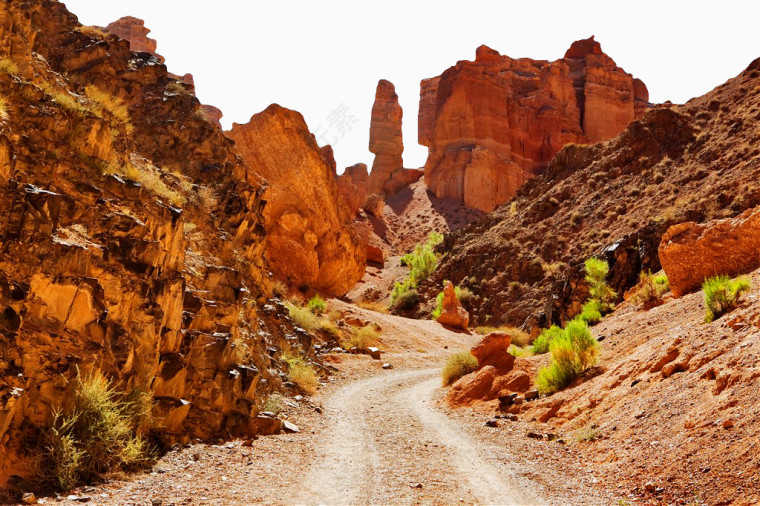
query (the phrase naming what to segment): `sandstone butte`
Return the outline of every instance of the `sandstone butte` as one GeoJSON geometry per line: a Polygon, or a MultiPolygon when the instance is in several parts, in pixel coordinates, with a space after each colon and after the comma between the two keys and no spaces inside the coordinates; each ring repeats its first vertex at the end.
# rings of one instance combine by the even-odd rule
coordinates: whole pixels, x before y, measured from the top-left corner
{"type": "Polygon", "coordinates": [[[422,171],[415,169],[405,169],[403,165],[402,110],[393,84],[386,80],[380,80],[377,86],[375,100],[372,109],[370,127],[369,149],[375,156],[368,182],[368,194],[377,194],[382,196],[395,193],[400,189],[420,179],[423,175],[422,171]]]}
{"type": "Polygon", "coordinates": [[[451,198],[488,213],[511,198],[525,181],[543,172],[555,154],[567,143],[587,144],[607,140],[617,135],[633,120],[641,116],[648,106],[648,92],[645,84],[619,68],[593,37],[573,43],[563,58],[553,62],[525,58],[513,59],[485,46],[477,48],[475,61],[461,61],[439,76],[421,81],[418,127],[418,142],[428,147],[429,152],[425,167],[425,181],[438,198],[451,198]]]}
{"type": "Polygon", "coordinates": [[[296,285],[306,285],[331,295],[342,296],[363,276],[366,262],[365,248],[352,224],[353,217],[344,202],[335,179],[334,163],[331,154],[320,149],[300,113],[273,104],[264,111],[253,116],[247,124],[234,124],[227,135],[236,142],[237,151],[250,168],[269,182],[263,214],[267,236],[266,256],[274,272],[280,277],[296,285]]]}
{"type": "Polygon", "coordinates": [[[749,272],[760,266],[760,208],[751,208],[734,218],[715,220],[702,224],[687,222],[671,226],[664,234],[658,250],[659,258],[663,269],[668,277],[671,290],[675,296],[680,297],[701,286],[705,279],[718,275],[732,276],[749,272]]]}

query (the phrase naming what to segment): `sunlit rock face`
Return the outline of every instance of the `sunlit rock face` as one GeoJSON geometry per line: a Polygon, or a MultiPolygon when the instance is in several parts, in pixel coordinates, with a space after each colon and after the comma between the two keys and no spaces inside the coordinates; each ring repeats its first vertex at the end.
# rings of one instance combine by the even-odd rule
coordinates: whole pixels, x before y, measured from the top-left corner
{"type": "Polygon", "coordinates": [[[246,125],[234,124],[228,136],[235,141],[238,152],[252,170],[264,177],[269,183],[264,211],[267,240],[267,258],[275,273],[297,285],[307,285],[328,294],[342,296],[363,276],[366,261],[364,248],[352,223],[353,216],[346,205],[335,180],[335,172],[331,162],[317,144],[300,113],[273,104],[264,111],[253,116],[246,125]]]}
{"type": "Polygon", "coordinates": [[[396,193],[402,188],[420,179],[423,175],[422,171],[415,169],[407,169],[403,168],[402,110],[393,84],[386,80],[380,80],[377,85],[375,101],[373,106],[370,127],[369,149],[375,156],[368,182],[368,194],[376,194],[382,196],[396,193]]]}
{"type": "Polygon", "coordinates": [[[485,46],[477,48],[475,61],[461,61],[439,76],[422,81],[418,125],[418,141],[430,149],[425,168],[425,181],[438,198],[454,198],[478,209],[489,211],[513,197],[524,182],[542,172],[559,149],[569,143],[589,143],[608,139],[618,134],[631,121],[641,115],[648,106],[648,94],[645,85],[620,69],[593,38],[574,42],[563,59],[552,62],[525,58],[513,59],[485,46]]]}

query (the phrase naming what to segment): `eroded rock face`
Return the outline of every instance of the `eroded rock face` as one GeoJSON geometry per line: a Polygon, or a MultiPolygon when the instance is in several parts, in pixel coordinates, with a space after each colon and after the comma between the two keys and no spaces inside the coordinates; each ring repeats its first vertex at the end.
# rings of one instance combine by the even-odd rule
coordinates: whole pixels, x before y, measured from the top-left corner
{"type": "Polygon", "coordinates": [[[595,142],[613,137],[622,131],[629,122],[641,115],[648,104],[646,87],[614,64],[593,38],[573,43],[563,59],[552,62],[527,59],[512,59],[484,46],[477,48],[475,61],[462,61],[439,76],[421,81],[418,141],[430,149],[425,168],[425,181],[437,197],[456,199],[472,207],[489,212],[514,196],[521,184],[544,170],[554,155],[566,144],[595,142]]]}
{"type": "Polygon", "coordinates": [[[705,279],[718,275],[733,276],[750,272],[760,266],[760,208],[754,208],[746,211],[735,218],[716,220],[703,224],[688,222],[672,226],[664,234],[658,250],[660,262],[668,278],[671,290],[675,296],[679,297],[700,287],[705,279]]]}
{"type": "Polygon", "coordinates": [[[386,80],[380,80],[377,87],[375,101],[373,106],[370,127],[369,151],[376,154],[368,181],[367,194],[376,194],[382,196],[396,193],[402,188],[420,179],[424,173],[420,170],[403,168],[402,110],[393,84],[386,80]]]}
{"type": "Polygon", "coordinates": [[[469,313],[463,308],[456,295],[454,284],[447,280],[444,286],[443,308],[441,313],[436,320],[443,325],[459,329],[467,330],[469,322],[469,313]]]}
{"type": "Polygon", "coordinates": [[[344,203],[335,180],[334,169],[317,144],[300,113],[273,104],[264,111],[254,115],[246,125],[235,124],[227,134],[236,144],[238,152],[250,167],[270,182],[264,214],[267,237],[267,257],[273,270],[279,275],[297,285],[304,284],[331,295],[342,296],[363,276],[365,265],[365,250],[352,224],[352,216],[344,203]]]}
{"type": "Polygon", "coordinates": [[[488,365],[494,366],[499,374],[505,374],[511,370],[514,364],[515,357],[507,351],[511,343],[511,336],[504,332],[492,332],[482,338],[472,347],[470,351],[476,358],[480,367],[488,365]]]}
{"type": "Polygon", "coordinates": [[[161,55],[157,54],[157,40],[147,37],[151,30],[144,26],[144,20],[130,16],[125,16],[107,25],[104,29],[108,32],[128,41],[129,41],[131,51],[151,53],[158,58],[161,63],[165,61],[161,55]]]}
{"type": "Polygon", "coordinates": [[[346,168],[343,174],[335,177],[339,191],[352,215],[356,215],[362,207],[367,198],[368,173],[366,164],[361,163],[346,168]]]}
{"type": "Polygon", "coordinates": [[[40,434],[51,422],[53,412],[70,400],[77,370],[99,369],[126,391],[139,388],[154,394],[155,434],[169,444],[191,438],[246,436],[276,428],[278,421],[264,421],[258,416],[266,396],[281,388],[279,346],[287,341],[310,350],[310,338],[294,329],[282,307],[267,300],[272,287],[264,257],[263,180],[245,165],[221,130],[199,116],[199,100],[169,75],[151,54],[132,52],[127,41],[82,28],[61,2],[49,0],[12,0],[0,8],[0,56],[16,63],[19,76],[0,72],[0,89],[10,105],[0,129],[0,309],[0,490],[12,475],[28,478],[40,453],[40,434]],[[87,87],[96,87],[122,108],[119,116],[87,95],[87,87]],[[66,94],[73,102],[56,100],[66,94]]]}
{"type": "Polygon", "coordinates": [[[492,398],[491,393],[493,383],[497,376],[497,370],[492,366],[486,366],[470,374],[463,376],[452,385],[446,397],[448,403],[452,406],[466,406],[480,400],[487,400],[492,398]]]}

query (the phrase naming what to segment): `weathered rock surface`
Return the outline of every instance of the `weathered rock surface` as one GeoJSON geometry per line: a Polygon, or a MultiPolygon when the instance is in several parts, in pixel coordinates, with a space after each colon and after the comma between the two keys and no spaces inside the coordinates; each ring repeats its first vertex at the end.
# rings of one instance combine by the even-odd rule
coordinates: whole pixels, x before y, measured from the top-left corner
{"type": "Polygon", "coordinates": [[[469,206],[489,212],[514,196],[525,181],[543,172],[554,155],[566,144],[596,142],[614,137],[632,120],[640,116],[648,105],[646,87],[614,64],[593,38],[574,43],[563,58],[554,62],[526,59],[512,59],[484,46],[477,48],[475,61],[461,61],[440,76],[422,81],[419,114],[419,143],[430,148],[425,168],[425,181],[437,197],[457,199],[469,206]]]}
{"type": "Polygon", "coordinates": [[[659,248],[659,257],[661,265],[667,276],[672,293],[678,297],[700,287],[705,279],[718,275],[733,276],[750,272],[760,266],[760,208],[753,208],[734,218],[717,220],[702,224],[687,222],[670,227],[663,236],[659,248]]]}
{"type": "Polygon", "coordinates": [[[424,173],[420,170],[403,168],[402,110],[393,84],[386,80],[380,80],[377,87],[375,100],[372,111],[370,129],[369,149],[375,156],[371,172],[369,176],[367,194],[377,194],[382,196],[396,193],[400,189],[420,179],[424,173]]]}
{"type": "Polygon", "coordinates": [[[364,204],[367,198],[368,173],[366,164],[360,163],[350,167],[347,167],[342,175],[336,175],[335,177],[339,192],[348,207],[349,211],[352,215],[356,215],[364,204]]]}
{"type": "Polygon", "coordinates": [[[266,178],[270,185],[266,198],[267,202],[263,210],[267,235],[267,257],[274,272],[296,285],[307,285],[331,295],[343,296],[364,274],[366,257],[365,250],[352,223],[352,217],[341,196],[337,185],[333,166],[320,149],[300,113],[273,104],[264,111],[253,116],[247,125],[234,124],[227,135],[235,141],[238,152],[252,170],[266,178]]]}
{"type": "Polygon", "coordinates": [[[507,351],[511,343],[511,336],[504,332],[496,332],[492,332],[482,338],[472,347],[470,351],[477,360],[480,367],[490,365],[494,367],[499,374],[505,374],[511,370],[514,364],[515,357],[507,351]]]}
{"type": "Polygon", "coordinates": [[[19,68],[0,73],[0,90],[9,105],[0,127],[0,311],[0,489],[15,475],[28,479],[41,450],[41,432],[50,424],[52,413],[70,401],[76,372],[97,368],[125,390],[142,389],[154,394],[155,436],[168,443],[197,438],[246,436],[275,427],[258,416],[265,397],[281,387],[279,349],[284,342],[310,350],[310,337],[295,331],[282,306],[267,302],[271,287],[264,255],[263,180],[245,165],[221,130],[199,116],[200,104],[192,92],[175,92],[181,87],[152,54],[132,52],[127,41],[83,29],[62,3],[50,0],[11,0],[0,9],[0,59],[10,59],[19,68]],[[93,86],[109,99],[97,101],[93,86]]]}
{"type": "Polygon", "coordinates": [[[454,284],[448,281],[444,285],[444,290],[443,305],[441,313],[436,320],[443,325],[456,328],[467,330],[469,322],[469,313],[463,308],[456,295],[454,284]]]}
{"type": "Polygon", "coordinates": [[[453,384],[447,394],[446,398],[448,403],[453,406],[462,406],[469,405],[476,401],[489,398],[493,383],[497,375],[496,369],[492,366],[486,366],[476,371],[462,377],[453,384]]]}
{"type": "Polygon", "coordinates": [[[164,58],[157,53],[157,40],[147,37],[151,30],[144,25],[144,20],[131,16],[125,16],[107,25],[104,30],[128,41],[130,46],[130,51],[149,53],[157,57],[161,63],[164,63],[164,58]]]}
{"type": "Polygon", "coordinates": [[[589,146],[568,145],[557,154],[543,175],[526,182],[510,205],[503,206],[471,226],[448,235],[441,247],[446,253],[432,277],[418,288],[423,297],[434,298],[445,278],[479,295],[468,308],[473,325],[515,325],[529,332],[555,324],[560,325],[577,315],[589,294],[583,271],[584,260],[600,254],[610,262],[609,284],[621,295],[638,282],[641,270],[659,271],[661,267],[657,252],[663,236],[670,226],[688,221],[699,222],[734,217],[748,209],[760,206],[760,194],[750,182],[760,178],[760,150],[755,143],[760,136],[760,123],[757,118],[760,95],[760,58],[738,76],[705,95],[680,106],[663,105],[651,109],[612,140],[589,146]]]}

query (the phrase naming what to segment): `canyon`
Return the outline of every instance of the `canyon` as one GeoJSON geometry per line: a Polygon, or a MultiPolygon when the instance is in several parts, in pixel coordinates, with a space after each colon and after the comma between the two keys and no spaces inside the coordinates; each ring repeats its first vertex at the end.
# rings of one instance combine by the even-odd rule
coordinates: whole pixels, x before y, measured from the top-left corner
{"type": "Polygon", "coordinates": [[[374,91],[367,145],[371,157],[339,171],[332,145],[320,145],[303,115],[276,103],[223,131],[223,111],[196,98],[193,74],[171,74],[145,21],[127,15],[103,27],[82,25],[62,3],[52,0],[9,0],[0,7],[0,369],[0,501],[81,503],[513,503],[754,503],[760,500],[757,457],[760,258],[757,253],[760,159],[760,58],[717,88],[684,104],[651,104],[646,85],[619,67],[593,37],[575,41],[558,61],[511,58],[485,45],[438,76],[420,81],[417,141],[429,150],[424,168],[404,167],[403,113],[394,83],[380,78],[374,91]],[[66,471],[96,456],[66,431],[90,419],[76,411],[93,376],[114,390],[101,395],[101,405],[123,402],[106,426],[127,416],[130,430],[152,449],[141,461],[107,466],[92,475],[66,471]],[[547,330],[579,322],[595,289],[586,260],[604,260],[603,280],[615,299],[596,321],[581,322],[595,348],[594,361],[556,391],[544,388],[541,375],[556,362],[558,344],[541,353],[534,346],[547,330]],[[704,316],[710,300],[699,288],[714,275],[741,276],[747,286],[715,320],[704,316]],[[652,272],[669,280],[662,294],[641,304],[637,298],[652,272]],[[459,359],[460,372],[449,381],[446,370],[459,359]],[[144,399],[146,412],[135,415],[136,398],[144,399]]]}

